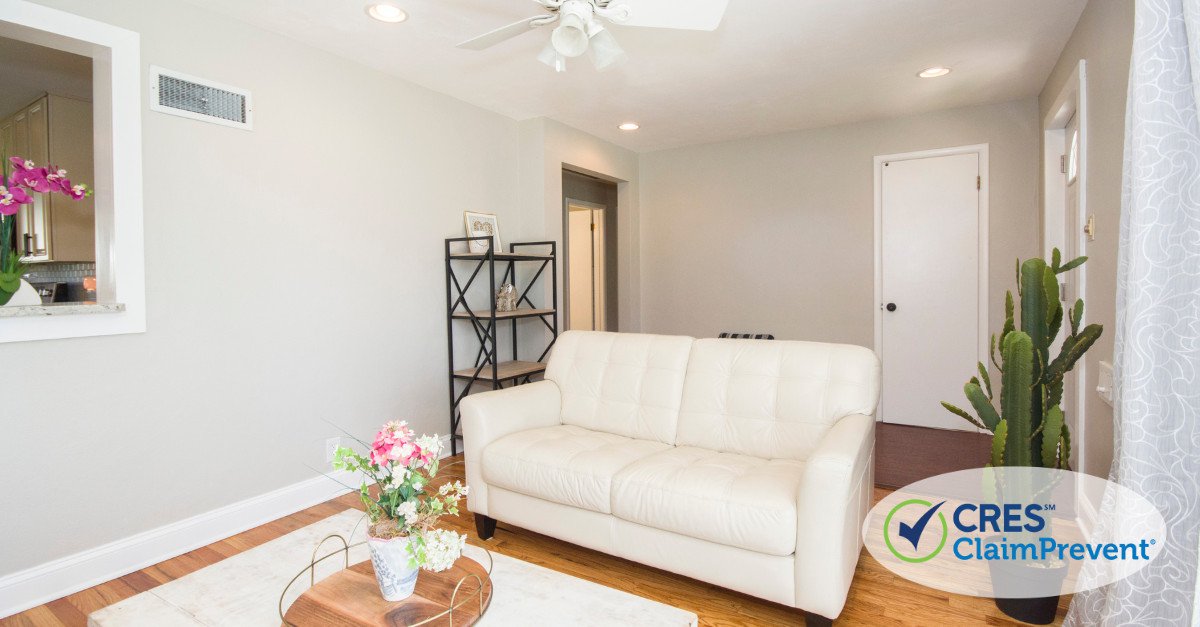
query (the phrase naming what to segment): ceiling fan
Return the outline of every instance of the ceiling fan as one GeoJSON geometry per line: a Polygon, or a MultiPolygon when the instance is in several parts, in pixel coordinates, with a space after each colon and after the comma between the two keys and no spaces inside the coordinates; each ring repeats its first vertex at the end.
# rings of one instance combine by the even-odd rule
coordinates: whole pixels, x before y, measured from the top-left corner
{"type": "Polygon", "coordinates": [[[558,23],[546,47],[538,56],[539,60],[559,72],[566,71],[566,58],[574,58],[589,52],[597,70],[608,69],[625,59],[626,55],[601,20],[626,26],[712,31],[718,28],[730,0],[535,0],[547,13],[525,19],[459,44],[462,49],[483,50],[538,27],[558,23]]]}

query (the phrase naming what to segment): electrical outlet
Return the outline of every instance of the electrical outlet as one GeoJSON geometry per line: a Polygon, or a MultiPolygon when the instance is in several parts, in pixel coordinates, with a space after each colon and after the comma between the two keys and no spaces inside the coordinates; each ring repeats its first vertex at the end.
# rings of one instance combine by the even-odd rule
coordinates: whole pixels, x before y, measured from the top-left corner
{"type": "Polygon", "coordinates": [[[336,454],[336,450],[341,446],[341,437],[333,437],[327,439],[325,442],[325,452],[326,462],[332,462],[336,454]]]}
{"type": "Polygon", "coordinates": [[[1096,390],[1103,401],[1111,406],[1113,405],[1113,388],[1114,384],[1113,379],[1113,367],[1110,363],[1100,360],[1099,364],[1098,381],[1096,390]]]}

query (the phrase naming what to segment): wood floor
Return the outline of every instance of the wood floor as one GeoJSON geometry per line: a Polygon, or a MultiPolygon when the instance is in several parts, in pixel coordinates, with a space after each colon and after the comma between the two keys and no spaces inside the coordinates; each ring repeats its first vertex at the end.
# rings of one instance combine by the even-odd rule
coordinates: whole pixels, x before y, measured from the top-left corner
{"type": "MultiPolygon", "coordinates": [[[[457,517],[445,519],[445,526],[470,535],[470,543],[486,545],[490,550],[694,612],[703,626],[800,625],[804,621],[799,611],[600,553],[501,523],[493,540],[483,543],[477,539],[471,515],[466,512],[457,517]]],[[[0,626],[84,626],[87,614],[350,508],[362,509],[356,494],[349,494],[136,572],[1,620],[0,626]]],[[[1003,616],[989,599],[953,595],[924,587],[893,575],[863,551],[845,609],[834,625],[1022,625],[1003,616]]],[[[462,464],[446,469],[441,479],[462,478],[462,464]]],[[[1060,625],[1070,598],[1063,597],[1056,622],[1060,625]]],[[[876,489],[876,501],[889,491],[876,489]]]]}

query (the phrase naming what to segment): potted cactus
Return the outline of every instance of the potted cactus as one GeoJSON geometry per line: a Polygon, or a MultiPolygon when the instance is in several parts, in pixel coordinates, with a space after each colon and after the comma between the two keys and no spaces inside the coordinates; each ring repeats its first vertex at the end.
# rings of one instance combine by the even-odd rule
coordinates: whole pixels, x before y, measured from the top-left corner
{"type": "MultiPolygon", "coordinates": [[[[1061,264],[1061,253],[1055,248],[1050,264],[1039,258],[1017,263],[1018,296],[1020,300],[1020,329],[1016,324],[1013,294],[1010,290],[1006,297],[1006,319],[999,337],[992,335],[991,360],[1001,375],[998,409],[987,369],[983,363],[978,363],[978,376],[974,376],[963,386],[966,397],[975,414],[946,402],[941,403],[948,410],[993,435],[989,467],[1039,467],[1069,470],[1071,436],[1061,403],[1064,377],[1102,334],[1102,325],[1092,324],[1080,329],[1084,308],[1082,299],[1077,300],[1069,311],[1065,311],[1060,298],[1058,276],[1082,265],[1088,259],[1084,256],[1061,264]],[[1057,355],[1051,355],[1052,347],[1065,322],[1069,328],[1057,355]]],[[[997,606],[1008,615],[1027,622],[1045,624],[1054,621],[1059,595],[1028,599],[996,599],[997,606]]],[[[1048,589],[1055,589],[1053,581],[1061,582],[1065,574],[1065,564],[1035,563],[1014,566],[1025,573],[993,573],[993,577],[1006,576],[1045,579],[1048,589]]],[[[992,562],[994,569],[1015,568],[992,562]]]]}

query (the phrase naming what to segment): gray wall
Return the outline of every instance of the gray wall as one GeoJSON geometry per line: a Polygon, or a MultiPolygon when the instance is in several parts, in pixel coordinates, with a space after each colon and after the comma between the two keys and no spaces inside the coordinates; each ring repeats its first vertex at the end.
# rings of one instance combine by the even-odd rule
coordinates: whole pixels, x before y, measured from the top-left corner
{"type": "Polygon", "coordinates": [[[0,523],[0,576],[292,484],[325,467],[323,439],[336,433],[322,418],[366,436],[387,419],[409,419],[419,432],[447,432],[443,238],[463,233],[462,210],[497,211],[507,240],[520,234],[517,122],[176,0],[44,0],[48,4],[142,33],[142,68],[154,64],[248,89],[255,96],[255,130],[246,132],[143,110],[148,330],[145,334],[0,345],[6,391],[0,423],[0,490],[5,503],[0,523]]]}
{"type": "Polygon", "coordinates": [[[645,331],[711,337],[722,331],[771,332],[780,338],[873,345],[874,224],[873,156],[982,143],[990,143],[990,327],[997,330],[1003,319],[1003,294],[1013,284],[1013,260],[1038,254],[1038,131],[1036,99],[1031,99],[658,152],[642,156],[642,324],[645,331]]]}
{"type": "Polygon", "coordinates": [[[1106,477],[1111,464],[1113,439],[1112,410],[1095,392],[1099,360],[1112,361],[1116,314],[1115,300],[1126,103],[1135,4],[1127,0],[1090,0],[1039,98],[1041,118],[1047,114],[1081,59],[1087,59],[1087,122],[1088,148],[1086,158],[1086,212],[1096,216],[1097,238],[1082,252],[1088,256],[1085,300],[1088,321],[1104,324],[1104,334],[1086,356],[1087,374],[1084,416],[1086,421],[1085,472],[1106,477]]]}

